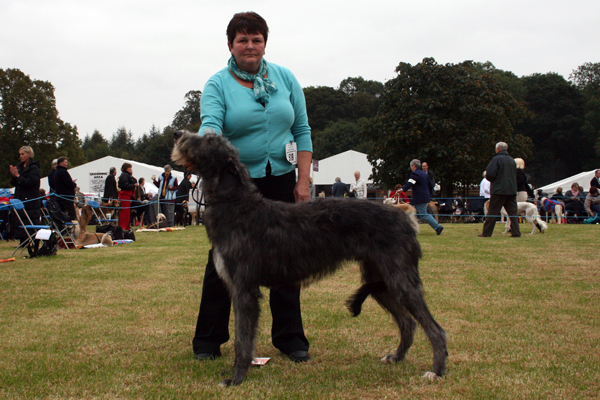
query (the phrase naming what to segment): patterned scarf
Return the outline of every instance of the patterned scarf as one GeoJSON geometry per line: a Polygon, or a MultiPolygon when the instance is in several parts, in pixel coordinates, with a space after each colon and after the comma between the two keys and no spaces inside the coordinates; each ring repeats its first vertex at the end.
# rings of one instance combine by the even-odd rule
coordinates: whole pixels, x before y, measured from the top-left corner
{"type": "Polygon", "coordinates": [[[267,78],[263,78],[268,70],[268,65],[264,57],[261,61],[259,71],[254,75],[244,71],[240,70],[237,66],[235,59],[232,55],[228,62],[228,65],[231,71],[239,78],[245,81],[254,82],[254,87],[253,89],[256,101],[268,103],[269,93],[273,93],[277,91],[276,84],[267,78]]]}

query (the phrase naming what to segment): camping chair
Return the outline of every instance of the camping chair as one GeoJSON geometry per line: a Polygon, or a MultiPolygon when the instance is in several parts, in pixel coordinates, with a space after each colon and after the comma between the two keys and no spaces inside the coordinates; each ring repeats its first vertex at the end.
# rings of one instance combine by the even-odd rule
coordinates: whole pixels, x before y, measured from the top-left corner
{"type": "Polygon", "coordinates": [[[51,200],[43,200],[44,207],[42,210],[42,214],[47,220],[50,225],[52,225],[55,231],[60,237],[67,249],[70,249],[70,244],[74,249],[75,245],[74,243],[75,239],[73,235],[74,226],[78,224],[71,221],[66,213],[61,210],[57,203],[56,203],[51,200]]]}
{"type": "MultiPolygon", "coordinates": [[[[4,204],[0,204],[0,212],[8,211],[10,208],[8,205],[4,204]]],[[[4,238],[4,233],[6,232],[0,231],[0,236],[1,240],[5,240],[8,241],[8,240],[4,238]]],[[[0,219],[0,227],[3,225],[4,221],[3,219],[0,219]]],[[[3,212],[2,214],[4,214],[3,212]]],[[[4,230],[6,230],[5,228],[4,230]]]]}
{"type": "Polygon", "coordinates": [[[118,219],[112,219],[108,218],[102,209],[98,201],[94,200],[89,200],[88,203],[90,206],[97,220],[100,225],[109,225],[118,223],[118,219]]]}
{"type": "Polygon", "coordinates": [[[35,237],[38,231],[45,229],[48,230],[52,230],[52,225],[35,225],[32,221],[27,212],[22,201],[18,199],[10,199],[10,204],[20,224],[19,228],[24,229],[27,235],[27,239],[22,242],[13,252],[11,255],[11,258],[21,248],[21,252],[27,247],[31,256],[32,251],[36,252],[35,251],[36,246],[35,237]],[[19,210],[23,213],[26,218],[26,222],[29,222],[29,224],[25,223],[21,217],[19,210]],[[32,230],[36,232],[32,235],[29,231],[32,230]]]}

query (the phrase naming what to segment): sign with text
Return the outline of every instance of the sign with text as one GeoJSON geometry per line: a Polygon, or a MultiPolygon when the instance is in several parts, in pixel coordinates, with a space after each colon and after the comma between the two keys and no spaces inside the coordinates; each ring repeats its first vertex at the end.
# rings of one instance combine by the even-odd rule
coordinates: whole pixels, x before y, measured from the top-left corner
{"type": "Polygon", "coordinates": [[[106,177],[108,176],[108,172],[90,172],[89,177],[89,192],[96,193],[102,195],[104,192],[104,188],[106,177]]]}

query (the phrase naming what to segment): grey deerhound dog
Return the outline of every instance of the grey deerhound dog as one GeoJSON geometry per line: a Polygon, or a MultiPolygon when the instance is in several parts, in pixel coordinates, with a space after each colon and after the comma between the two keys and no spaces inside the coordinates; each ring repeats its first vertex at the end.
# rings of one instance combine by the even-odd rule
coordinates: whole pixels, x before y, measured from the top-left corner
{"type": "Polygon", "coordinates": [[[363,301],[370,295],[386,310],[390,312],[400,330],[401,340],[395,353],[384,356],[381,362],[390,363],[402,361],[413,342],[417,322],[422,326],[433,347],[433,371],[425,373],[426,379],[435,380],[444,374],[447,355],[445,331],[434,319],[427,307],[421,288],[418,266],[421,249],[407,215],[395,208],[364,200],[351,200],[324,198],[293,204],[265,200],[254,185],[246,167],[240,162],[238,152],[224,137],[211,133],[201,136],[184,131],[176,131],[175,136],[176,141],[172,154],[173,161],[198,174],[202,179],[202,188],[207,204],[204,220],[208,236],[212,244],[216,269],[230,291],[235,315],[235,360],[232,378],[221,383],[228,386],[242,383],[253,360],[260,308],[260,286],[270,287],[294,283],[308,284],[333,273],[350,260],[359,261],[363,284],[347,303],[354,316],[359,315],[363,301]]]}

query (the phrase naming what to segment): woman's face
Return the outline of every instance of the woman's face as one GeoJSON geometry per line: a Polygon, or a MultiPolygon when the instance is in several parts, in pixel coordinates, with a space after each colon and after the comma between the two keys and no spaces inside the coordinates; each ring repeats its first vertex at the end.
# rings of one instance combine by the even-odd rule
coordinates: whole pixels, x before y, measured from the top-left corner
{"type": "Polygon", "coordinates": [[[132,167],[129,167],[125,170],[130,174],[132,174],[132,167]]]}
{"type": "Polygon", "coordinates": [[[19,153],[20,161],[24,163],[25,164],[29,161],[30,157],[30,154],[27,152],[23,150],[20,150],[19,153]]]}
{"type": "Polygon", "coordinates": [[[233,43],[228,43],[229,48],[231,53],[234,57],[237,65],[240,70],[254,74],[257,73],[262,59],[265,53],[266,44],[262,34],[250,34],[238,32],[237,33],[233,43]]]}

